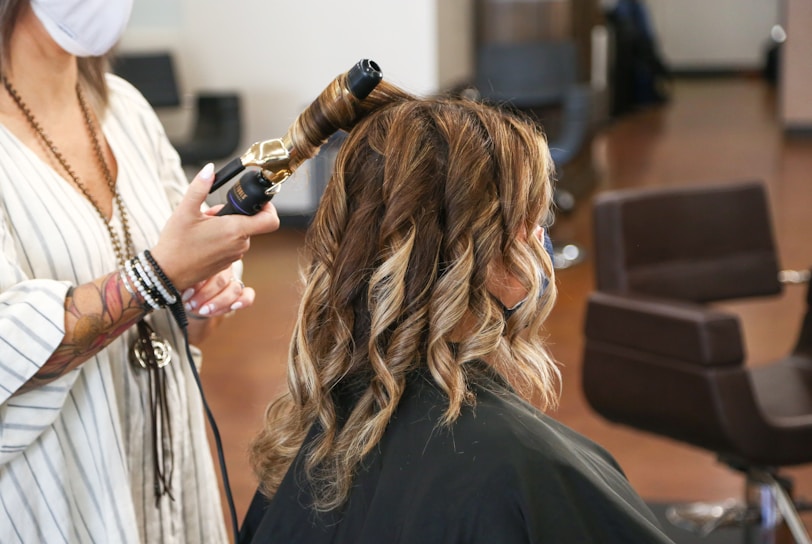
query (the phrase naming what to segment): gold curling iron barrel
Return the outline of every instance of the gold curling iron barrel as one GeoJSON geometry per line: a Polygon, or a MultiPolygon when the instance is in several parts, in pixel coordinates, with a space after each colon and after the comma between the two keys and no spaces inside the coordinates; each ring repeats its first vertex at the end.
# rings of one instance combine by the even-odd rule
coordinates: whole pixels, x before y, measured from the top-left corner
{"type": "Polygon", "coordinates": [[[231,188],[227,194],[226,203],[218,215],[236,214],[253,215],[279,191],[282,185],[302,162],[314,156],[322,144],[336,131],[350,129],[366,111],[360,105],[382,79],[382,74],[377,64],[369,59],[362,59],[347,72],[338,76],[322,92],[297,118],[282,138],[268,140],[255,143],[240,157],[232,160],[217,172],[210,192],[214,191],[248,167],[256,167],[260,169],[247,172],[231,188]]]}

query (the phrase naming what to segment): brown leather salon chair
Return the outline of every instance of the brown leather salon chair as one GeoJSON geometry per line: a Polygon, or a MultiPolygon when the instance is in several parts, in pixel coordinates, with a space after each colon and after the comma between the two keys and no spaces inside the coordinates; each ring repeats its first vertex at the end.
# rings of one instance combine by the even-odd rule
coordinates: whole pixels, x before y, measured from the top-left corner
{"type": "Polygon", "coordinates": [[[811,542],[797,511],[804,506],[792,501],[790,481],[778,473],[780,468],[812,462],[812,311],[812,295],[807,291],[807,308],[794,349],[780,360],[748,367],[739,319],[734,313],[712,306],[713,302],[781,294],[784,279],[808,282],[809,272],[779,272],[765,188],[760,182],[739,182],[709,186],[624,190],[598,194],[594,204],[595,259],[597,290],[589,296],[586,316],[583,388],[590,406],[608,420],[659,435],[715,453],[721,461],[746,475],[746,499],[724,508],[701,508],[698,503],[673,507],[667,514],[671,521],[705,535],[722,524],[754,523],[763,534],[789,533],[798,544],[811,542]]]}

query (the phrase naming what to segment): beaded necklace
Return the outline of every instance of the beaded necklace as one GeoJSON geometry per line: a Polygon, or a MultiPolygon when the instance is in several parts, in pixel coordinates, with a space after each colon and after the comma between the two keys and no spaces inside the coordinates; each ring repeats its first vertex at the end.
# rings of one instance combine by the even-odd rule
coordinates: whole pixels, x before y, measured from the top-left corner
{"type": "MultiPolygon", "coordinates": [[[[148,370],[152,420],[156,501],[164,494],[171,496],[171,481],[174,461],[171,440],[171,422],[169,417],[164,368],[171,360],[172,350],[171,345],[154,331],[145,320],[141,319],[137,324],[138,336],[130,351],[133,364],[148,370]]],[[[123,239],[119,238],[100,206],[47,134],[4,74],[2,80],[4,87],[31,127],[76,186],[97,212],[108,232],[120,269],[125,270],[134,254],[128,215],[97,136],[90,109],[77,82],[76,93],[97,161],[113,198],[114,206],[120,217],[123,239]]]]}

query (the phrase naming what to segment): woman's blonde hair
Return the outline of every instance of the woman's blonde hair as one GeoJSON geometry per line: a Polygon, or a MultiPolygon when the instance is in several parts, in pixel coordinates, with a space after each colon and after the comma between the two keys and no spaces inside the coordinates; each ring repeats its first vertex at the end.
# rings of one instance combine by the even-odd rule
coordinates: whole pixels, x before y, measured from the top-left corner
{"type": "Polygon", "coordinates": [[[419,369],[426,370],[449,400],[439,425],[453,424],[464,405],[476,403],[470,387],[476,361],[486,361],[509,381],[519,394],[543,408],[556,404],[560,372],[545,349],[540,329],[556,297],[552,264],[540,241],[527,234],[546,221],[551,204],[553,167],[543,133],[532,123],[512,113],[466,99],[413,97],[405,93],[388,93],[392,100],[370,113],[350,130],[306,237],[307,264],[304,270],[304,290],[289,357],[288,392],[268,406],[264,428],[252,445],[252,461],[264,492],[272,497],[314,423],[319,431],[309,443],[303,466],[320,510],[329,510],[345,502],[360,460],[380,441],[404,391],[407,376],[419,369]],[[501,305],[485,286],[494,262],[508,270],[529,292],[528,300],[507,320],[501,305]],[[337,385],[354,391],[358,399],[347,414],[337,410],[337,385]]]}
{"type": "MultiPolygon", "coordinates": [[[[94,103],[103,108],[107,104],[108,96],[108,90],[105,78],[105,74],[109,67],[108,55],[100,57],[81,57],[77,59],[80,83],[91,92],[94,103]]],[[[4,64],[8,62],[11,34],[23,9],[30,9],[30,0],[0,0],[0,73],[4,72],[4,64]]]]}

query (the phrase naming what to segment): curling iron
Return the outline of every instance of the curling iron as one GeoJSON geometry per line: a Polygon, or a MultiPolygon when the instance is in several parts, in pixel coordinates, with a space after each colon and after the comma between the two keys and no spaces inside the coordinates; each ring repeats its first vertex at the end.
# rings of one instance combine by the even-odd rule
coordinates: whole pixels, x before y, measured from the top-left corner
{"type": "Polygon", "coordinates": [[[360,104],[373,90],[383,78],[377,63],[363,58],[347,72],[336,77],[308,107],[299,115],[283,137],[253,143],[243,155],[232,160],[217,172],[210,193],[215,191],[248,167],[259,167],[244,174],[228,191],[225,204],[217,215],[237,214],[252,215],[256,213],[280,191],[283,182],[287,180],[301,163],[313,156],[328,137],[339,130],[348,129],[355,124],[364,111],[360,104]]]}

